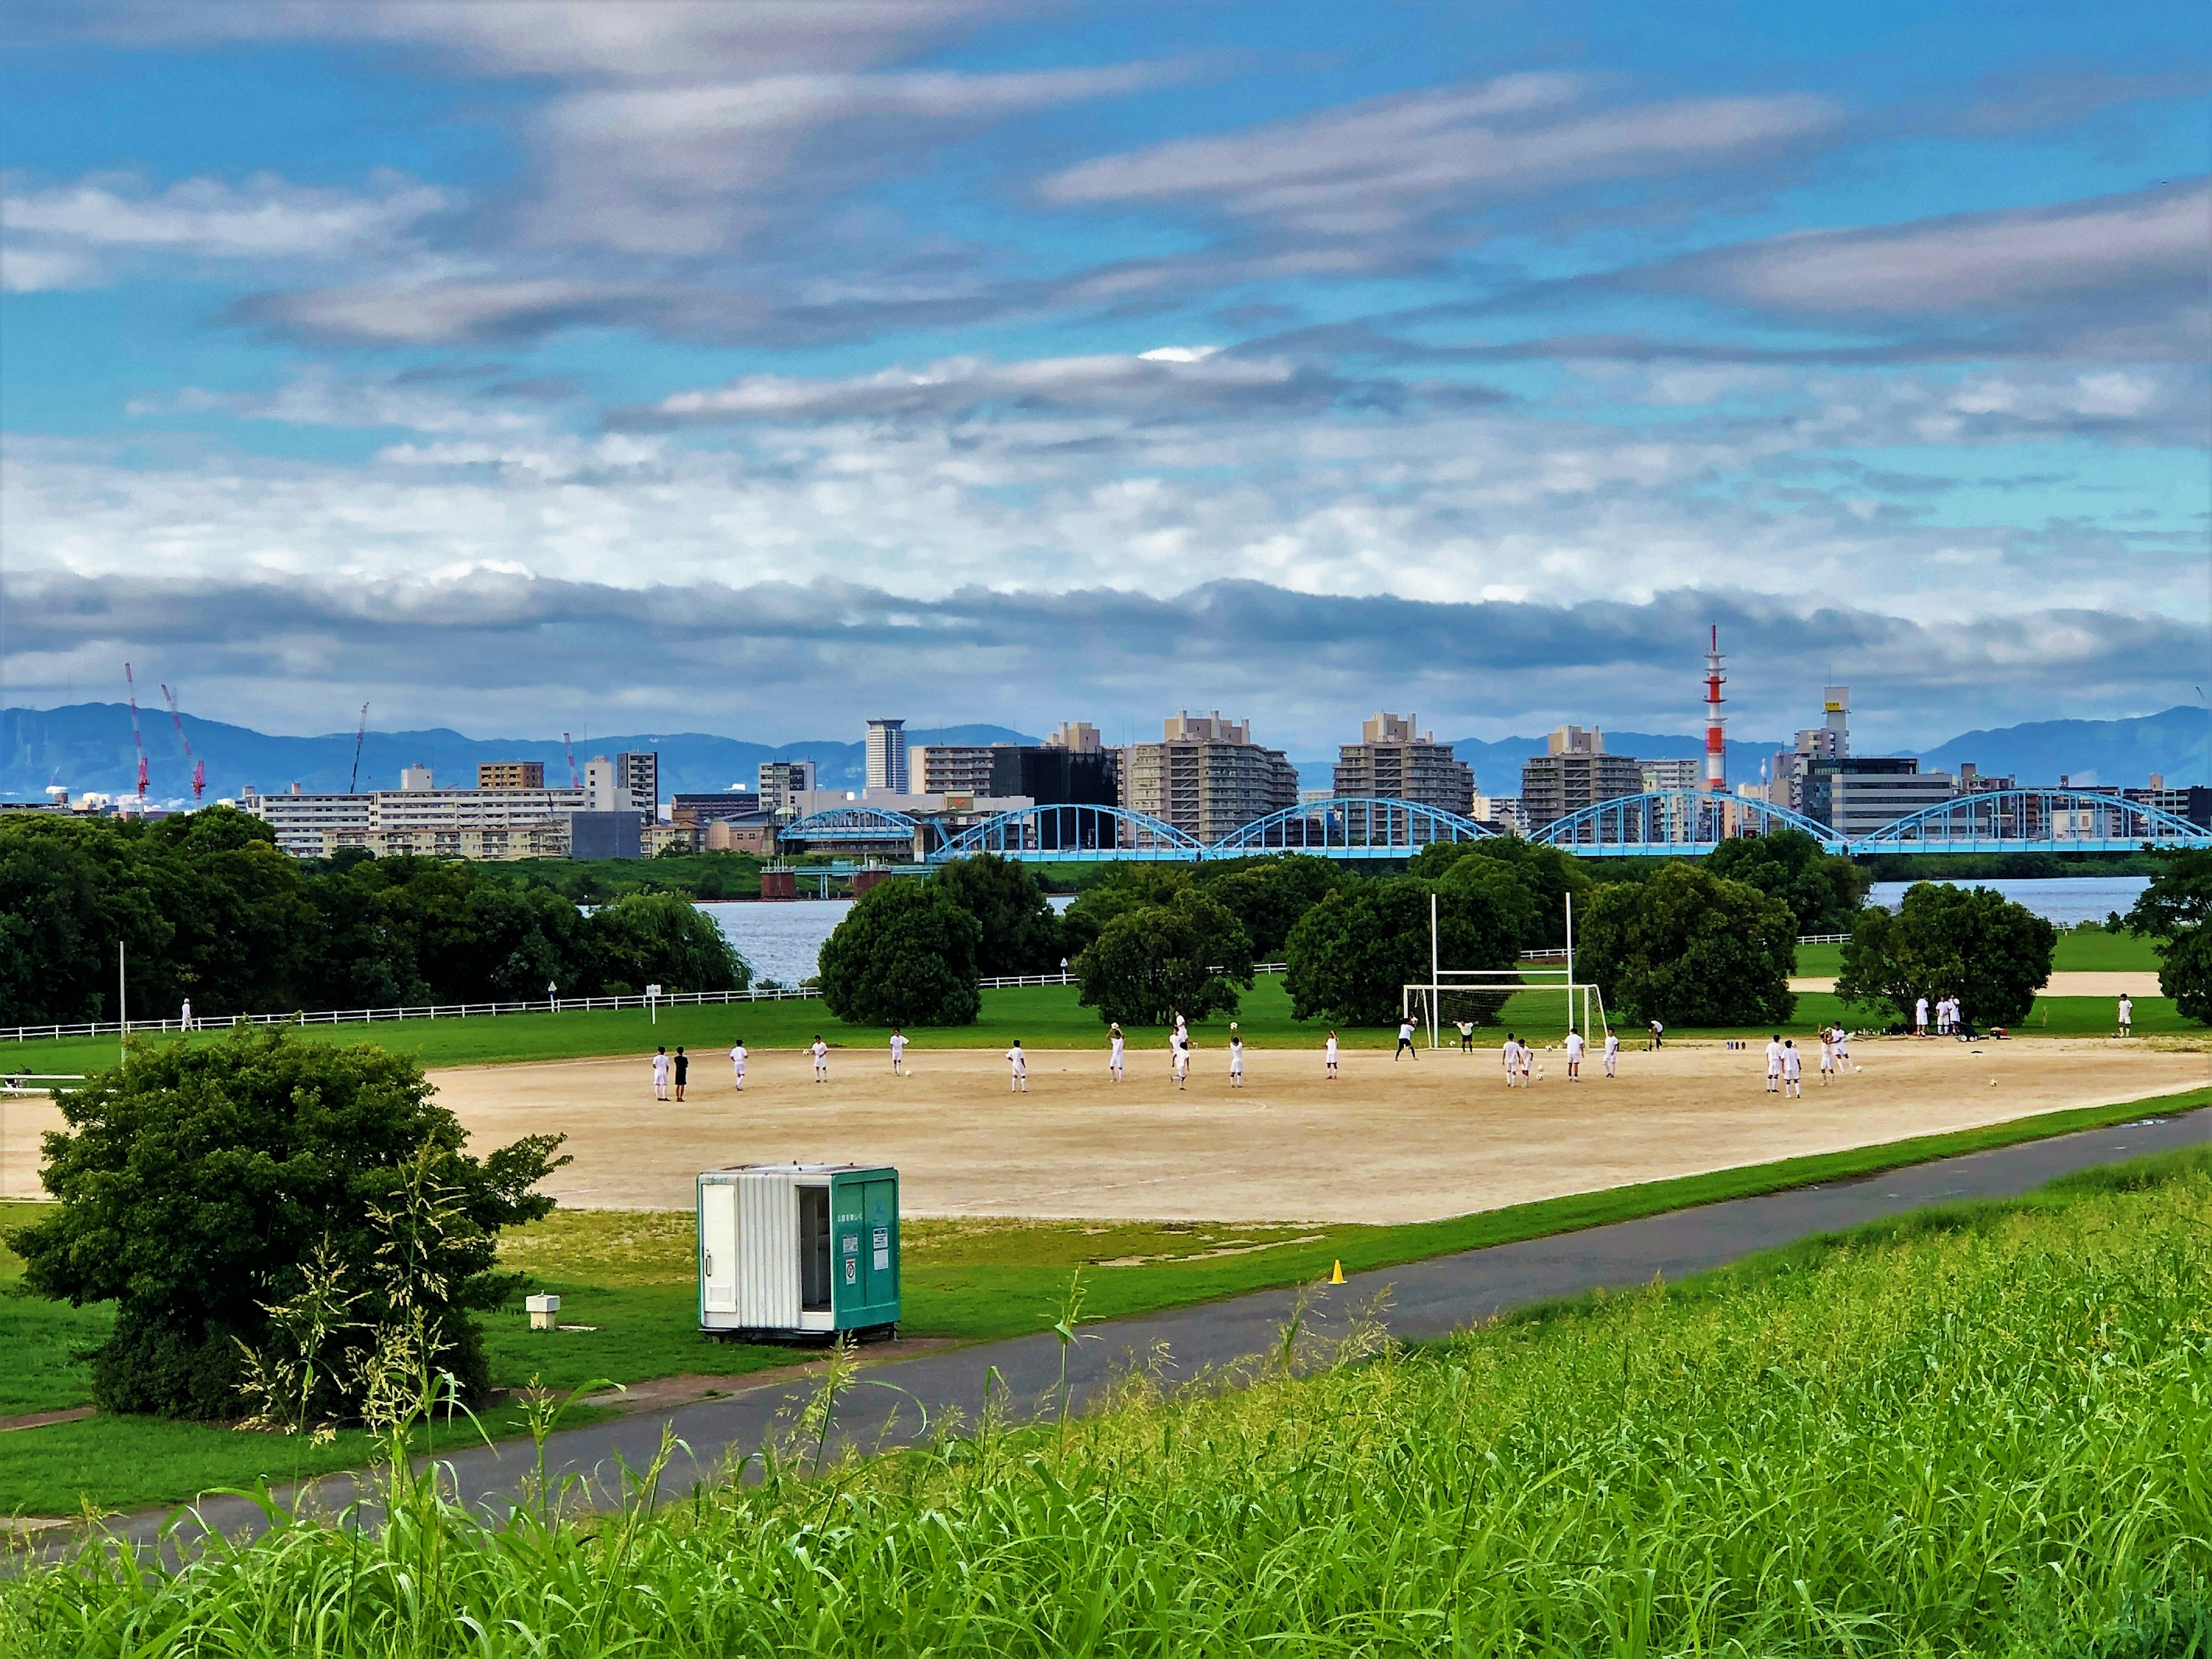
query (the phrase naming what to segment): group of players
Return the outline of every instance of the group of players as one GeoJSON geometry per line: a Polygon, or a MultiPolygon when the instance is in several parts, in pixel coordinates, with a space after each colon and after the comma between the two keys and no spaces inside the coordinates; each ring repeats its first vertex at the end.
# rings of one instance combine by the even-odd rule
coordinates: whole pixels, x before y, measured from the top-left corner
{"type": "MultiPolygon", "coordinates": [[[[1802,1095],[1803,1053],[1778,1032],[1766,1046],[1766,1092],[1799,1099],[1802,1095]]],[[[665,1046],[653,1057],[652,1073],[656,1100],[683,1102],[688,1084],[690,1059],[680,1044],[672,1055],[665,1046]]],[[[1509,1032],[1500,1051],[1506,1087],[1526,1089],[1544,1075],[1531,1045],[1509,1032]]],[[[1845,1070],[1857,1070],[1850,1055],[1850,1034],[1838,1024],[1820,1029],[1820,1076],[1824,1085],[1845,1070]]],[[[1187,1019],[1179,1012],[1174,1017],[1169,1043],[1169,1072],[1179,1091],[1187,1089],[1194,1052],[1187,1019]]],[[[1118,1085],[1126,1078],[1127,1040],[1118,1022],[1109,1026],[1108,1066],[1110,1080],[1118,1085]]],[[[1245,1047],[1239,1028],[1233,1021],[1229,1029],[1228,1079],[1231,1088],[1245,1087],[1245,1047]]],[[[1027,1056],[1019,1038],[1006,1051],[1011,1092],[1027,1093],[1027,1056]]],[[[1588,1046],[1583,1033],[1570,1030],[1564,1042],[1568,1079],[1580,1081],[1588,1046]]],[[[1607,1030],[1601,1051],[1601,1076],[1616,1078],[1621,1046],[1618,1032],[1607,1030]]],[[[820,1033],[809,1044],[815,1084],[828,1083],[830,1048],[820,1033]]],[[[890,1069],[895,1076],[906,1076],[905,1054],[909,1041],[896,1028],[888,1038],[890,1069]]],[[[1336,1081],[1340,1073],[1340,1040],[1331,1029],[1322,1047],[1326,1080],[1336,1081]]],[[[735,1091],[743,1092],[750,1051],[741,1039],[729,1051],[735,1091]]],[[[1411,1020],[1401,1024],[1394,1059],[1419,1055],[1411,1020]]],[[[1459,1022],[1462,1053],[1474,1053],[1473,1024],[1459,1022]]]]}

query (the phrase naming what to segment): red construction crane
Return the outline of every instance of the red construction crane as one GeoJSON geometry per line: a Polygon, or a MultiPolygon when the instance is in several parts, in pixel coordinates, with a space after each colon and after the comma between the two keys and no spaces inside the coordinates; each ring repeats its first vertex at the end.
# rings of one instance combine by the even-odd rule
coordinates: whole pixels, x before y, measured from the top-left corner
{"type": "Polygon", "coordinates": [[[139,714],[135,694],[135,684],[131,664],[126,660],[125,669],[134,741],[137,758],[137,793],[139,804],[143,808],[149,789],[149,770],[140,726],[139,714]]]}
{"type": "Polygon", "coordinates": [[[164,682],[160,687],[168,706],[185,756],[192,765],[191,783],[194,801],[198,805],[204,795],[205,776],[204,762],[195,757],[182,723],[178,699],[164,682]]]}
{"type": "Polygon", "coordinates": [[[365,737],[366,723],[369,705],[366,702],[362,707],[348,793],[355,793],[357,789],[358,772],[365,737]]]}
{"type": "Polygon", "coordinates": [[[573,742],[569,733],[564,731],[562,734],[571,781],[570,788],[581,788],[580,775],[577,769],[574,757],[573,742]]]}

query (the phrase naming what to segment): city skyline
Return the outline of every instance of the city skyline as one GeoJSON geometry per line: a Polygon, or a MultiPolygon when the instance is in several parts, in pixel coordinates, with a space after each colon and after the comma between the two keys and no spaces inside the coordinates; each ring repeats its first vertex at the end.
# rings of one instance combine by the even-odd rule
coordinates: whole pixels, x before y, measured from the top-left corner
{"type": "Polygon", "coordinates": [[[1786,733],[1819,683],[1851,684],[1867,741],[1894,749],[2029,719],[2138,715],[2195,702],[2212,655],[2205,546],[2205,79],[2179,4],[1662,13],[1617,6],[1124,9],[968,4],[617,8],[567,3],[100,4],[16,7],[0,38],[5,436],[0,704],[115,700],[125,659],[229,720],[335,732],[367,701],[387,723],[555,732],[588,724],[811,735],[896,704],[921,722],[1024,723],[1039,706],[1144,725],[1162,704],[1233,708],[1286,748],[1325,749],[1344,710],[1416,706],[1441,732],[1498,738],[1571,722],[1670,732],[1696,724],[1693,660],[1718,623],[1740,729],[1786,733]]]}

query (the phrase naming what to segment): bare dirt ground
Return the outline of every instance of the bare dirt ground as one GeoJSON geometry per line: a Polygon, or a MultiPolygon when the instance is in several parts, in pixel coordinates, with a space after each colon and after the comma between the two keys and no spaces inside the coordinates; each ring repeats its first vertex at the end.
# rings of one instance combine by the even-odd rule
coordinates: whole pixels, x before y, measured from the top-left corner
{"type": "MultiPolygon", "coordinates": [[[[2158,972],[2154,969],[2148,971],[2075,970],[2051,972],[2040,994],[2049,997],[2096,997],[2114,1000],[2124,994],[2137,998],[2160,995],[2158,972]]],[[[1792,991],[1825,993],[1832,992],[1836,981],[1832,976],[1792,976],[1788,982],[1792,991]]]]}
{"type": "MultiPolygon", "coordinates": [[[[564,1132],[574,1160],[548,1183],[563,1205],[614,1208],[689,1208],[699,1169],[780,1159],[892,1164],[902,1171],[902,1206],[910,1214],[1388,1224],[1435,1218],[1533,1200],[1965,1128],[2047,1111],[2175,1092],[2208,1082],[2207,1055],[2092,1039],[1978,1043],[1859,1038],[1859,1073],[1823,1088],[1808,1054],[1804,1100],[1786,1103],[1765,1092],[1763,1054],[1701,1043],[1623,1054],[1618,1079],[1604,1081],[1594,1056],[1572,1083],[1559,1049],[1539,1051],[1543,1078],[1529,1091],[1505,1090],[1495,1047],[1394,1062],[1387,1053],[1347,1051],[1338,1083],[1325,1082],[1317,1051],[1251,1050],[1245,1090],[1231,1090],[1220,1047],[1198,1049],[1187,1091],[1175,1090],[1163,1050],[1133,1052],[1126,1084],[1110,1085],[1103,1052],[1039,1050],[1030,1056],[1030,1092],[1012,1095],[1000,1051],[923,1051],[901,1079],[878,1052],[834,1051],[829,1084],[816,1085],[803,1053],[756,1052],[744,1096],[733,1093],[726,1062],[701,1060],[685,1103],[654,1102],[645,1058],[446,1069],[431,1075],[481,1151],[529,1133],[564,1132]]],[[[52,1107],[22,1099],[8,1103],[0,1194],[34,1196],[38,1131],[60,1126],[52,1107]]]]}

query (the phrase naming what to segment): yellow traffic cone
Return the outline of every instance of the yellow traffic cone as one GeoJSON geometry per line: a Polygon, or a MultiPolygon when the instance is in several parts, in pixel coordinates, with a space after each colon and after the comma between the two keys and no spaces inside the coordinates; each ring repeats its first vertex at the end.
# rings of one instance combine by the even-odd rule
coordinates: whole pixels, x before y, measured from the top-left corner
{"type": "Polygon", "coordinates": [[[1328,1282],[1333,1285],[1343,1285],[1346,1281],[1340,1258],[1334,1261],[1332,1274],[1328,1282]]]}

